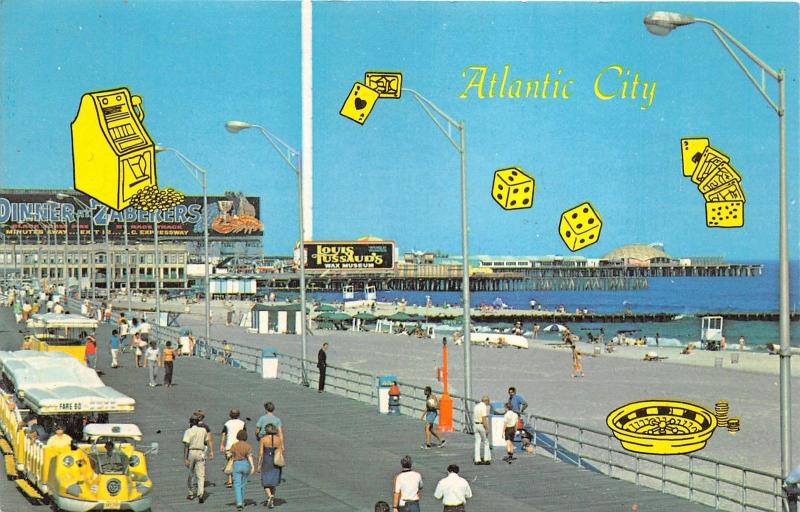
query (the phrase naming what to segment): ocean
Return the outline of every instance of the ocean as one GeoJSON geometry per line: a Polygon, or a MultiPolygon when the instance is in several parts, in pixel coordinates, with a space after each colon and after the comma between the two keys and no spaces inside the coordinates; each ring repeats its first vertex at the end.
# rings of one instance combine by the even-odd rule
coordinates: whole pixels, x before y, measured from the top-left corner
{"type": "MultiPolygon", "coordinates": [[[[481,304],[494,304],[499,299],[513,309],[529,309],[530,300],[534,299],[546,309],[552,309],[563,304],[567,311],[586,308],[598,312],[621,312],[627,309],[637,312],[667,312],[685,316],[667,323],[617,324],[605,324],[606,335],[624,329],[639,329],[642,335],[653,337],[658,332],[662,338],[675,338],[683,344],[699,339],[700,319],[694,315],[699,312],[724,312],[729,311],[774,312],[778,310],[778,262],[763,262],[763,273],[758,277],[672,278],[649,278],[647,289],[624,291],[542,291],[520,292],[472,292],[471,305],[476,308],[481,304]]],[[[760,346],[778,342],[778,323],[757,321],[725,321],[724,332],[730,345],[737,343],[739,336],[745,336],[747,344],[760,346]]],[[[403,298],[410,304],[424,305],[429,295],[434,305],[461,304],[461,292],[405,292],[377,291],[378,301],[389,302],[403,298]]],[[[797,311],[800,298],[800,280],[797,261],[790,264],[790,311],[797,311]]],[[[315,300],[342,302],[342,295],[333,293],[310,293],[309,297],[315,300]]],[[[800,346],[800,322],[791,322],[792,346],[800,346]]],[[[598,324],[571,324],[570,328],[579,334],[582,328],[598,327],[598,324]]],[[[363,299],[363,293],[356,293],[356,299],[363,299]]]]}

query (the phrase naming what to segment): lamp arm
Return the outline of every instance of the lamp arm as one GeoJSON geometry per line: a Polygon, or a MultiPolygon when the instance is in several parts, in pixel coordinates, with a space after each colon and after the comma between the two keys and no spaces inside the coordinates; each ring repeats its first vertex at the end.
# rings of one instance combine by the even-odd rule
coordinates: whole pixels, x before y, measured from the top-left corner
{"type": "MultiPolygon", "coordinates": [[[[776,112],[780,114],[780,109],[769,95],[763,85],[759,83],[739,57],[733,50],[720,31],[716,28],[712,28],[714,35],[718,38],[729,54],[742,70],[750,81],[768,103],[776,112]]],[[[761,68],[768,72],[765,68],[761,68]]],[[[782,78],[778,78],[779,82],[782,78]]]]}
{"type": "Polygon", "coordinates": [[[298,176],[300,173],[300,169],[299,152],[266,129],[259,125],[252,125],[257,128],[258,128],[264,138],[269,142],[280,156],[298,176]],[[292,156],[297,157],[297,162],[292,161],[292,156]]]}
{"type": "Polygon", "coordinates": [[[780,80],[782,79],[782,75],[773,69],[757,56],[742,43],[735,38],[731,34],[718,24],[712,20],[701,18],[694,18],[695,22],[704,23],[712,27],[716,31],[718,32],[717,37],[723,36],[734,45],[738,48],[762,69],[775,79],[780,80]]]}
{"type": "Polygon", "coordinates": [[[415,99],[438,128],[443,134],[459,152],[463,151],[461,144],[452,136],[450,128],[454,128],[461,131],[461,125],[443,111],[431,101],[413,89],[407,88],[401,90],[411,93],[415,99]],[[443,118],[447,123],[447,130],[443,125],[440,120],[435,117],[434,112],[443,118]]]}
{"type": "Polygon", "coordinates": [[[207,173],[207,171],[184,155],[179,151],[174,149],[170,149],[178,158],[187,170],[189,170],[192,175],[197,182],[202,186],[203,184],[202,180],[201,175],[205,176],[207,173]]]}

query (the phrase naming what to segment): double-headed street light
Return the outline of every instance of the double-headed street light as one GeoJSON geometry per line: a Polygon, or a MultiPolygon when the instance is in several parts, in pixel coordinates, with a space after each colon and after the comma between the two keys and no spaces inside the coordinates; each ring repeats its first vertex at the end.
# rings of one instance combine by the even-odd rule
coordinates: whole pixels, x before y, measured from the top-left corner
{"type": "Polygon", "coordinates": [[[648,31],[653,34],[663,36],[668,34],[677,27],[694,23],[701,23],[709,25],[712,31],[758,91],[778,116],[779,126],[779,283],[780,385],[781,468],[783,477],[787,476],[791,469],[791,363],[789,293],[789,263],[788,240],[786,164],[785,133],[785,76],[783,68],[776,71],[714,21],[673,12],[656,11],[649,14],[644,18],[644,23],[648,31]],[[764,72],[776,80],[778,87],[778,99],[777,104],[767,92],[765,85],[757,80],[735,52],[731,45],[735,46],[764,72]]]}
{"type": "MultiPolygon", "coordinates": [[[[163,152],[170,152],[176,155],[179,160],[201,186],[203,191],[203,214],[204,236],[204,264],[205,286],[205,330],[206,348],[210,342],[210,309],[211,305],[210,284],[209,259],[208,203],[207,190],[207,171],[174,148],[158,145],[154,148],[156,153],[163,152]]],[[[156,295],[157,318],[156,322],[160,323],[160,302],[159,291],[157,288],[156,295]]],[[[156,284],[158,285],[160,276],[156,274],[156,284]]],[[[158,212],[155,213],[157,219],[158,212]]],[[[157,226],[156,228],[156,238],[157,236],[157,226]]],[[[156,254],[158,253],[156,246],[156,254]]]]}
{"type": "Polygon", "coordinates": [[[301,308],[301,373],[302,383],[308,386],[307,363],[307,336],[305,263],[305,244],[303,190],[302,158],[301,153],[286,143],[262,126],[241,121],[226,121],[225,126],[228,131],[234,134],[246,129],[253,128],[257,129],[279,154],[282,158],[296,174],[298,182],[299,239],[300,296],[301,308]]]}

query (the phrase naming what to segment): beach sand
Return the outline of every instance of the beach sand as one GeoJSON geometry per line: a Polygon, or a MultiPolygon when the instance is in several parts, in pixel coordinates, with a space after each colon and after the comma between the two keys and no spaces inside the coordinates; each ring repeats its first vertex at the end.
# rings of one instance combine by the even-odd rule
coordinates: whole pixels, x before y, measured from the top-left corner
{"type": "MultiPolygon", "coordinates": [[[[730,416],[741,417],[741,431],[733,435],[719,428],[700,454],[736,464],[778,473],[780,468],[778,357],[762,352],[741,352],[738,364],[731,364],[732,349],[724,353],[697,351],[690,355],[680,355],[680,348],[662,347],[657,352],[668,359],[657,362],[643,362],[644,353],[656,351],[655,347],[619,347],[614,353],[583,357],[585,378],[571,378],[571,351],[544,342],[532,342],[529,350],[472,346],[472,396],[490,395],[493,400],[505,400],[507,387],[513,384],[531,405],[527,411],[607,432],[606,417],[613,409],[633,401],[656,398],[691,401],[712,410],[719,399],[730,403],[730,416]],[[722,358],[722,368],[715,367],[716,358],[722,358]]],[[[323,341],[332,343],[327,356],[329,364],[375,374],[394,374],[405,382],[442,389],[435,379],[436,368],[441,365],[441,336],[435,340],[377,333],[317,330],[308,336],[308,355],[312,360],[323,341]]],[[[215,306],[212,337],[255,347],[271,347],[291,355],[300,355],[300,336],[250,333],[239,327],[225,327],[223,320],[224,306],[215,306]]],[[[463,347],[450,345],[450,393],[461,394],[463,390],[463,347]]],[[[198,335],[203,332],[202,314],[181,315],[181,325],[190,325],[198,335]]],[[[800,397],[800,361],[793,365],[792,394],[800,397]]],[[[800,457],[800,435],[793,437],[794,461],[800,457]]],[[[800,419],[800,404],[794,399],[792,415],[796,425],[800,419]]],[[[596,345],[579,343],[581,352],[592,354],[596,345]]],[[[201,305],[191,305],[200,314],[201,305]]]]}

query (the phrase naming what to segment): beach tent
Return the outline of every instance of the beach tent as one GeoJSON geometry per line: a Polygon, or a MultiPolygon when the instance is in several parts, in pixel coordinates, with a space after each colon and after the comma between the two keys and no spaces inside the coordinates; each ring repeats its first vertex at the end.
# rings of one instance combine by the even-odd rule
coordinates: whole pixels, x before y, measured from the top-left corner
{"type": "Polygon", "coordinates": [[[286,304],[274,305],[256,304],[251,310],[250,316],[251,320],[250,326],[256,333],[285,333],[298,334],[302,333],[301,308],[299,304],[286,304]]]}
{"type": "Polygon", "coordinates": [[[548,332],[564,332],[567,330],[566,326],[559,324],[550,324],[543,329],[543,331],[548,332]]]}

